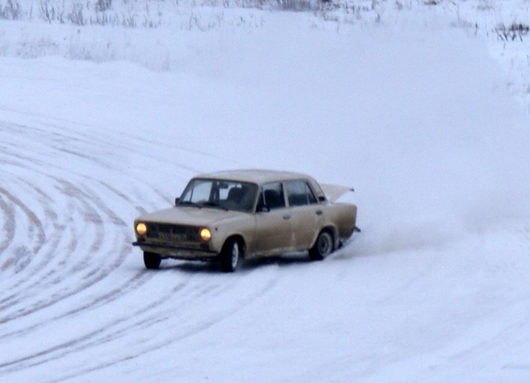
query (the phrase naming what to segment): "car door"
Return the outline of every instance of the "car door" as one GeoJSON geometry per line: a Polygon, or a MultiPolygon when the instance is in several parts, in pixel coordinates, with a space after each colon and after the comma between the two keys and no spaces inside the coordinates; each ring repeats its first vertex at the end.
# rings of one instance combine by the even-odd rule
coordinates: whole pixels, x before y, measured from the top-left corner
{"type": "Polygon", "coordinates": [[[322,226],[324,213],[309,185],[305,180],[294,180],[285,182],[284,184],[289,206],[288,211],[291,223],[291,227],[294,237],[294,245],[297,250],[302,250],[309,249],[312,245],[319,231],[322,226]]]}
{"type": "Polygon", "coordinates": [[[276,254],[292,250],[294,243],[294,238],[291,225],[291,217],[287,210],[283,187],[280,181],[263,185],[260,189],[260,195],[256,215],[256,230],[257,238],[254,251],[255,255],[267,255],[276,254]]]}

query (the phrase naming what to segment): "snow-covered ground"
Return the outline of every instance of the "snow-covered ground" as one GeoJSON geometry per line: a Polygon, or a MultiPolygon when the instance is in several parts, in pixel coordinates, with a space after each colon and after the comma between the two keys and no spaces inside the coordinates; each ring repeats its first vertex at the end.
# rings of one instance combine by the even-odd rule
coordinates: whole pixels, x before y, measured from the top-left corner
{"type": "Polygon", "coordinates": [[[530,375],[530,200],[530,135],[527,116],[506,86],[507,77],[492,54],[488,41],[469,34],[469,30],[451,27],[445,14],[430,14],[428,26],[424,20],[347,27],[313,21],[304,13],[274,13],[244,10],[240,20],[258,20],[254,25],[223,22],[213,29],[147,30],[94,26],[80,28],[76,42],[71,25],[48,25],[30,21],[1,21],[0,44],[4,57],[0,59],[0,374],[1,382],[93,382],[111,379],[117,382],[413,382],[528,382],[530,375]],[[168,206],[191,176],[199,172],[241,167],[286,169],[310,173],[323,182],[354,186],[362,234],[322,263],[310,263],[297,256],[249,263],[235,275],[224,275],[204,264],[167,261],[157,273],[144,270],[139,250],[131,248],[133,218],[143,212],[168,206]],[[66,54],[65,48],[82,49],[94,44],[87,52],[116,52],[116,57],[83,57],[66,54]],[[41,51],[30,59],[20,59],[14,48],[40,49],[44,46],[57,51],[41,51]],[[55,45],[34,44],[39,34],[44,42],[64,41],[55,45]]]}

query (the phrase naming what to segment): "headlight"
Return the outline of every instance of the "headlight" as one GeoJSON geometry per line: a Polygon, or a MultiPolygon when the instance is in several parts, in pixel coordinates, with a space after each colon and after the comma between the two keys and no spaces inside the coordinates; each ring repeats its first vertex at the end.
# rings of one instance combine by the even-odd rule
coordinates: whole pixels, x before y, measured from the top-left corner
{"type": "Polygon", "coordinates": [[[202,240],[206,241],[210,240],[212,236],[211,231],[207,228],[202,228],[199,233],[202,240]]]}
{"type": "Polygon", "coordinates": [[[138,235],[145,235],[147,232],[147,225],[144,223],[137,223],[136,227],[136,231],[138,235]]]}

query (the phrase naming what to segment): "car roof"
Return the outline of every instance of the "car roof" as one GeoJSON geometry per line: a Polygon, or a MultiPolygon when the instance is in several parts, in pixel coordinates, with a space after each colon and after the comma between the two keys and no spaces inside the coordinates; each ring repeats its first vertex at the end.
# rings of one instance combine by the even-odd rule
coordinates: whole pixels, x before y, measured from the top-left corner
{"type": "Polygon", "coordinates": [[[195,178],[202,178],[219,179],[234,180],[259,184],[262,184],[277,181],[282,181],[296,179],[313,179],[309,176],[301,173],[282,171],[259,169],[240,169],[238,170],[228,170],[197,175],[195,178]]]}

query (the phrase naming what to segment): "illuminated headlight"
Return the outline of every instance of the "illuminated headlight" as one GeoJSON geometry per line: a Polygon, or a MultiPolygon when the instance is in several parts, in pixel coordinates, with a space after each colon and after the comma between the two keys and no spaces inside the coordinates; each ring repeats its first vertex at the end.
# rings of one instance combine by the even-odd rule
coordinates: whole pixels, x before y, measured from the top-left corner
{"type": "Polygon", "coordinates": [[[200,238],[204,241],[206,241],[210,240],[212,236],[211,231],[207,228],[201,228],[199,234],[200,234],[200,238]]]}
{"type": "Polygon", "coordinates": [[[147,225],[144,223],[137,223],[136,227],[136,231],[138,235],[145,235],[147,232],[147,225]]]}

